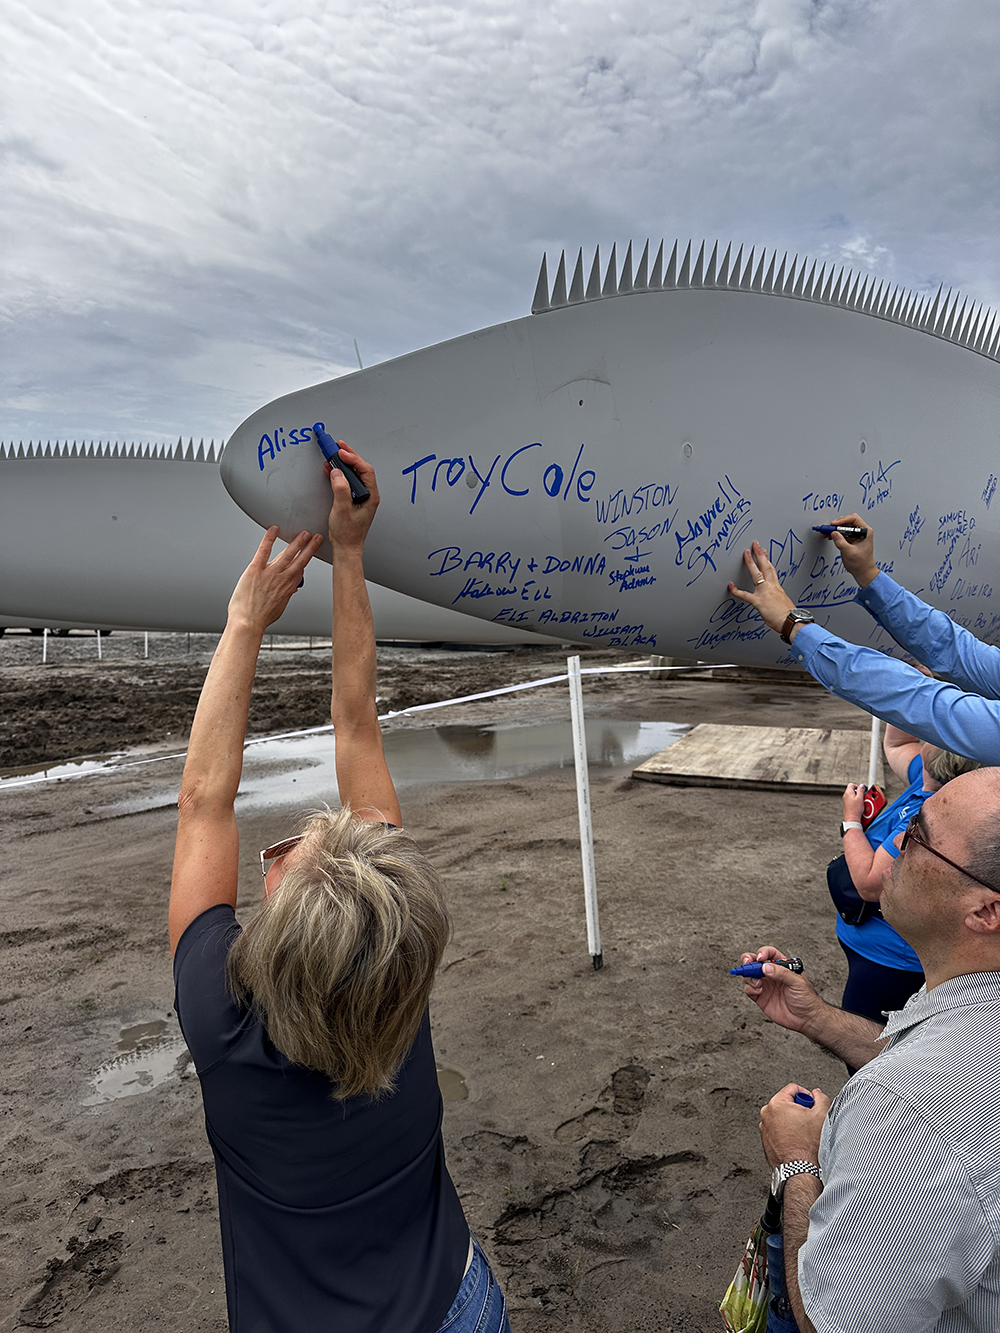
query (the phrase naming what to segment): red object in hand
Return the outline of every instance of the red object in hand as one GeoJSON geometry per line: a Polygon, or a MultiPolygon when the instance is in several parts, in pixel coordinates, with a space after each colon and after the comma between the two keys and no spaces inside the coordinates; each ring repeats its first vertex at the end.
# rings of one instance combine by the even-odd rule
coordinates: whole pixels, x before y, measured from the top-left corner
{"type": "Polygon", "coordinates": [[[886,805],[886,796],[879,786],[874,785],[866,790],[861,821],[863,827],[867,828],[886,805]]]}

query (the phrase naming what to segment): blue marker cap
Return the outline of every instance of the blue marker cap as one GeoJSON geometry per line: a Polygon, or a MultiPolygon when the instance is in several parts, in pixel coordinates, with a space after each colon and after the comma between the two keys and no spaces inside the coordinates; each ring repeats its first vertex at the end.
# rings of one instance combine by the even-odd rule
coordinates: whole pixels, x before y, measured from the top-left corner
{"type": "Polygon", "coordinates": [[[799,1091],[794,1094],[793,1101],[797,1104],[804,1107],[811,1108],[815,1105],[815,1098],[810,1094],[799,1091]]]}
{"type": "Polygon", "coordinates": [[[347,479],[351,490],[353,503],[363,503],[369,499],[370,492],[352,468],[340,459],[338,442],[327,432],[323,422],[316,422],[313,428],[320,448],[327,461],[341,471],[347,479]]]}
{"type": "MultiPolygon", "coordinates": [[[[760,978],[764,976],[763,967],[763,962],[757,961],[752,961],[735,968],[730,969],[730,975],[751,978],[760,978]]],[[[778,958],[767,960],[796,974],[801,974],[804,969],[802,959],[795,957],[790,958],[778,958]]]]}
{"type": "Polygon", "coordinates": [[[751,978],[759,978],[763,977],[763,964],[757,961],[753,961],[739,966],[735,968],[730,969],[730,975],[751,978]]]}
{"type": "Polygon", "coordinates": [[[339,444],[325,429],[324,423],[318,421],[313,427],[321,450],[327,460],[334,463],[339,453],[339,444]]]}

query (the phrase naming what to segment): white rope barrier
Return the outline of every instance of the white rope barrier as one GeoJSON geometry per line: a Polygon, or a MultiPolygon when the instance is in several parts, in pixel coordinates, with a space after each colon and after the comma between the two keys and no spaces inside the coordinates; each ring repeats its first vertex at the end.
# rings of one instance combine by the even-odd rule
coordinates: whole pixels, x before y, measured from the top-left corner
{"type": "MultiPolygon", "coordinates": [[[[568,672],[563,674],[442,701],[419,705],[381,715],[378,720],[383,721],[417,712],[478,700],[565,681],[569,679],[568,672]]],[[[632,672],[709,670],[714,669],[730,668],[735,664],[713,664],[695,667],[656,667],[640,664],[618,666],[582,668],[579,675],[606,674],[623,674],[632,672]]]]}
{"type": "MultiPolygon", "coordinates": [[[[378,721],[383,722],[415,713],[496,697],[511,693],[563,682],[569,679],[568,672],[557,675],[440,701],[417,705],[379,715],[378,721]]],[[[21,779],[8,779],[0,783],[0,790],[8,790],[41,783],[68,781],[120,772],[133,767],[152,765],[186,757],[187,750],[160,756],[128,761],[85,772],[53,776],[38,775],[21,779]]],[[[664,672],[686,672],[716,669],[732,669],[735,664],[712,664],[678,667],[651,666],[644,664],[627,664],[616,666],[581,668],[580,675],[664,672]]],[[[265,743],[328,733],[334,730],[332,723],[319,726],[283,732],[245,740],[244,749],[265,743]]]]}

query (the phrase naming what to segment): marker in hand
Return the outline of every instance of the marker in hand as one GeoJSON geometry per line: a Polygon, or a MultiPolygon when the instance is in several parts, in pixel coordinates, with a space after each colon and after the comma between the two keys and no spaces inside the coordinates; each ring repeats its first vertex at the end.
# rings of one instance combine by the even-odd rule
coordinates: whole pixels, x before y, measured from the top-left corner
{"type": "Polygon", "coordinates": [[[320,448],[327,461],[341,471],[348,481],[351,491],[353,504],[363,503],[369,499],[370,493],[353,469],[339,458],[339,444],[327,433],[323,422],[316,422],[313,428],[320,448]]]}
{"type": "Polygon", "coordinates": [[[855,526],[839,524],[824,524],[820,525],[814,525],[812,530],[816,531],[827,537],[831,536],[835,533],[840,533],[850,544],[855,544],[864,540],[868,533],[868,528],[864,526],[855,526]]]}
{"type": "MultiPolygon", "coordinates": [[[[764,976],[763,968],[765,963],[758,961],[752,961],[730,970],[730,975],[758,979],[764,976]]],[[[778,966],[786,968],[790,971],[799,974],[803,973],[804,967],[801,958],[777,958],[768,960],[778,966]]]]}

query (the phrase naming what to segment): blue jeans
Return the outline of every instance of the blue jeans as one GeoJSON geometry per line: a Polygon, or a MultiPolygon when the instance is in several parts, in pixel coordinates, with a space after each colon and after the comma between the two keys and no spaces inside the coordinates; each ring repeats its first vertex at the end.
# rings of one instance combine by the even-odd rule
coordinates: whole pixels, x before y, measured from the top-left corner
{"type": "Polygon", "coordinates": [[[770,1296],[767,1323],[765,1333],[798,1333],[798,1327],[788,1298],[784,1266],[783,1236],[780,1232],[768,1236],[766,1241],[768,1273],[770,1281],[770,1296]]]}
{"type": "Polygon", "coordinates": [[[476,1238],[473,1235],[473,1255],[471,1263],[461,1283],[453,1303],[440,1328],[439,1333],[510,1333],[505,1297],[476,1238]]]}

